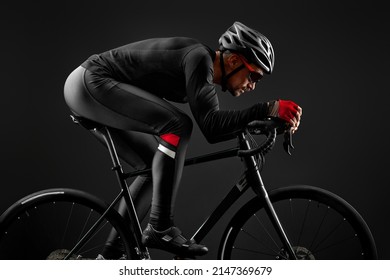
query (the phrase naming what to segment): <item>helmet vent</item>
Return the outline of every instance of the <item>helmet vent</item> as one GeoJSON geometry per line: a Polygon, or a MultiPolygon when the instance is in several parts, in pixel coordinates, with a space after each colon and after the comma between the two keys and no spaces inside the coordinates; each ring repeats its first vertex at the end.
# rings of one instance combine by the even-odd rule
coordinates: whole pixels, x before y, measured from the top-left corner
{"type": "Polygon", "coordinates": [[[235,44],[238,46],[242,46],[242,43],[240,41],[237,37],[232,37],[234,41],[234,45],[235,44]]]}
{"type": "Polygon", "coordinates": [[[252,30],[248,30],[248,33],[254,37],[256,38],[257,36],[258,38],[258,34],[254,33],[252,30]]]}
{"type": "Polygon", "coordinates": [[[240,35],[242,36],[245,41],[252,45],[256,45],[258,44],[255,39],[251,36],[244,32],[243,31],[240,35]]]}
{"type": "Polygon", "coordinates": [[[265,58],[263,54],[259,53],[257,55],[259,59],[260,59],[264,66],[265,64],[268,68],[269,66],[269,62],[267,58],[266,57],[265,58]]]}
{"type": "Polygon", "coordinates": [[[261,43],[264,49],[268,51],[269,48],[267,44],[262,40],[261,39],[261,43]]]}

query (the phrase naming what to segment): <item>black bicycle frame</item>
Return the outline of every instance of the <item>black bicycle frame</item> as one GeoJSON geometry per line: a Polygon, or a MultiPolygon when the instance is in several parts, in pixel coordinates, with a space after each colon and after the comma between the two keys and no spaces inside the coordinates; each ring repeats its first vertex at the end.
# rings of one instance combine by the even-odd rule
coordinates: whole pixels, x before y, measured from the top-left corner
{"type": "Polygon", "coordinates": [[[135,208],[126,179],[127,177],[123,170],[115,148],[109,129],[106,127],[104,127],[104,131],[100,131],[103,136],[110,154],[113,165],[112,170],[116,173],[119,184],[122,190],[120,195],[116,199],[118,202],[120,199],[121,193],[125,201],[128,214],[131,221],[130,225],[130,229],[136,243],[135,246],[136,246],[137,254],[143,259],[151,259],[147,248],[141,243],[142,237],[142,231],[141,227],[135,208]]]}
{"type": "MultiPolygon", "coordinates": [[[[251,187],[260,199],[264,200],[265,204],[265,209],[281,240],[285,249],[292,258],[297,259],[289,240],[278,218],[270,201],[261,177],[258,165],[254,156],[244,157],[244,159],[247,169],[241,176],[237,183],[231,189],[228,193],[211,214],[203,223],[192,237],[196,242],[200,242],[210,231],[231,206],[251,187]],[[250,177],[250,182],[247,181],[250,177]]],[[[104,136],[113,164],[112,170],[115,171],[125,200],[130,218],[133,221],[131,230],[138,247],[139,252],[137,252],[142,258],[146,259],[150,258],[147,248],[141,242],[142,231],[128,187],[126,179],[140,175],[150,173],[152,169],[147,169],[139,171],[135,171],[128,173],[123,172],[121,165],[108,129],[106,127],[104,131],[100,131],[104,136]]],[[[239,149],[248,150],[253,148],[246,139],[244,133],[241,133],[238,138],[240,147],[225,150],[218,152],[192,158],[185,160],[185,166],[187,166],[237,156],[239,149]]]]}
{"type": "MultiPolygon", "coordinates": [[[[269,198],[261,177],[258,165],[254,156],[244,158],[247,169],[241,176],[237,183],[233,187],[225,197],[192,237],[196,242],[200,242],[209,232],[218,221],[225,213],[248,189],[250,185],[254,191],[258,196],[261,199],[265,202],[265,209],[283,244],[289,254],[293,259],[297,259],[297,258],[289,240],[280,222],[269,198]],[[250,178],[250,182],[248,182],[248,178],[250,178]]],[[[249,150],[253,148],[246,139],[243,132],[239,137],[240,147],[245,150],[249,150]]],[[[210,155],[210,160],[222,158],[229,155],[233,150],[227,150],[216,154],[210,155]],[[215,155],[220,155],[220,157],[215,157],[215,155]]],[[[203,156],[204,162],[209,161],[207,156],[203,156]]],[[[191,162],[197,162],[197,158],[188,160],[191,162]]],[[[237,152],[238,148],[234,150],[237,152]]]]}

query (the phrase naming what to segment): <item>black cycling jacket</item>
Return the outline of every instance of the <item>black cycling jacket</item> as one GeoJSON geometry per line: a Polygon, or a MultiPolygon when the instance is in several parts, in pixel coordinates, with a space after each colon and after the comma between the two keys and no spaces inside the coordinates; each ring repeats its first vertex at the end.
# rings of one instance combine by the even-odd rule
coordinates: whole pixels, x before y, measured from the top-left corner
{"type": "Polygon", "coordinates": [[[215,52],[210,48],[191,38],[173,37],[175,38],[157,38],[131,43],[90,57],[81,65],[89,70],[104,77],[108,77],[118,82],[134,85],[166,100],[183,103],[188,102],[193,116],[208,142],[215,143],[233,138],[251,121],[264,118],[267,112],[267,107],[265,103],[259,103],[243,110],[220,110],[215,84],[213,82],[213,62],[215,58],[215,52]]]}

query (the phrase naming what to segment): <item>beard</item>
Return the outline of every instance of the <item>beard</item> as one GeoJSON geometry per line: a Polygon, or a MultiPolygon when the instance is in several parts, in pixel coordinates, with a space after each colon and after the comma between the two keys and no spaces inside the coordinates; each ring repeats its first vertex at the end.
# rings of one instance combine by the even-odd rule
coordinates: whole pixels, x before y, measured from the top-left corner
{"type": "Polygon", "coordinates": [[[242,88],[236,89],[228,88],[229,93],[233,96],[235,97],[239,97],[240,96],[245,92],[242,88]]]}

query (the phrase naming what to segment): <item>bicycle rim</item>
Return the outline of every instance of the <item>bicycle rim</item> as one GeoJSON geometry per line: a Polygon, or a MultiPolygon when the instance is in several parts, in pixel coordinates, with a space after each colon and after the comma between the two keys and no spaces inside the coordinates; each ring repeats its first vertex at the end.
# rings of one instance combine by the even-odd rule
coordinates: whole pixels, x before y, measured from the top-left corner
{"type": "MultiPolygon", "coordinates": [[[[377,259],[377,254],[374,240],[366,223],[357,211],[344,200],[332,193],[321,189],[309,186],[294,186],[270,191],[269,195],[276,212],[298,258],[302,260],[319,259],[377,259]]],[[[263,204],[257,197],[249,202],[237,213],[228,226],[221,243],[219,255],[221,259],[290,259],[263,208],[263,204]]]]}
{"type": "Polygon", "coordinates": [[[71,189],[51,189],[35,193],[22,199],[9,208],[0,218],[0,259],[66,259],[94,259],[102,252],[109,234],[114,229],[119,235],[120,248],[125,255],[129,256],[131,247],[126,240],[126,235],[129,236],[128,230],[124,225],[123,220],[119,214],[113,209],[107,212],[104,218],[98,223],[107,206],[95,197],[84,192],[71,189]],[[90,231],[89,237],[81,244],[80,248],[73,252],[71,251],[84,236],[90,231]],[[94,230],[90,232],[91,226],[97,225],[94,230]]]}

